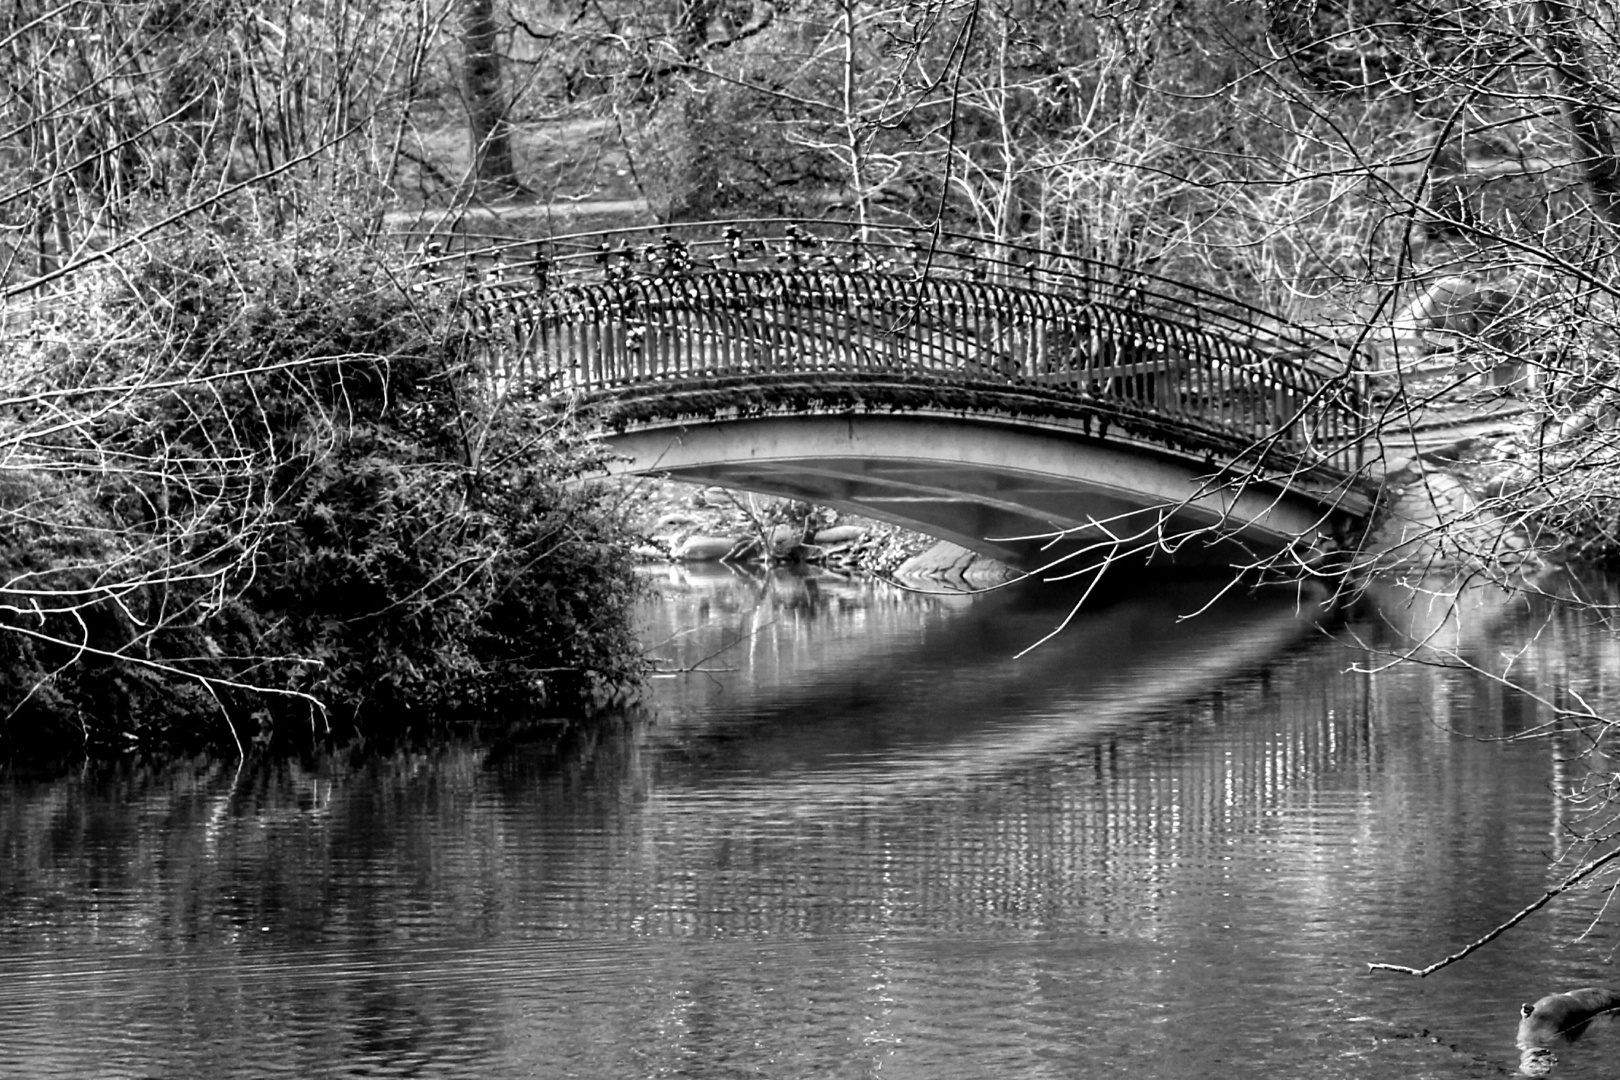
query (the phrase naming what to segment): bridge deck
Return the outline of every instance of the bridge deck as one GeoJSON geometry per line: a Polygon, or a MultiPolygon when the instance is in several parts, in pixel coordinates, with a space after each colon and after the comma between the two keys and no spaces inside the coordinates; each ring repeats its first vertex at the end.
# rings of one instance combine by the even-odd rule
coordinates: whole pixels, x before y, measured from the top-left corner
{"type": "Polygon", "coordinates": [[[556,256],[537,252],[468,289],[467,306],[487,344],[491,383],[499,389],[542,387],[590,398],[655,397],[666,390],[735,387],[789,377],[852,385],[876,379],[1039,394],[1053,403],[1149,418],[1224,456],[1246,446],[1277,464],[1355,474],[1363,464],[1364,409],[1360,366],[1351,350],[1302,328],[1286,328],[1239,303],[1147,275],[1078,260],[1017,264],[936,248],[919,259],[915,243],[886,250],[911,252],[911,265],[900,265],[872,240],[831,241],[788,225],[788,235],[768,242],[727,237],[599,247],[556,256]]]}

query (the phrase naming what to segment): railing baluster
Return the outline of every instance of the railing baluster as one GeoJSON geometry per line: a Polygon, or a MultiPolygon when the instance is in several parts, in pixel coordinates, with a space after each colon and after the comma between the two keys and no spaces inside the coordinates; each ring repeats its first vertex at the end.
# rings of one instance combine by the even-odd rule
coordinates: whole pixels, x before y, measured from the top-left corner
{"type": "Polygon", "coordinates": [[[563,320],[553,319],[548,321],[548,350],[546,356],[546,368],[555,381],[550,387],[554,390],[568,390],[579,382],[578,357],[574,344],[575,323],[570,319],[563,320]]]}
{"type": "Polygon", "coordinates": [[[817,275],[806,273],[802,277],[803,284],[800,301],[801,311],[801,322],[805,336],[804,347],[807,354],[807,367],[811,372],[823,373],[833,370],[833,360],[824,313],[826,309],[817,275]]]}
{"type": "Polygon", "coordinates": [[[596,345],[594,329],[596,320],[595,312],[586,312],[581,319],[579,338],[579,351],[580,371],[585,374],[587,383],[593,390],[602,387],[602,373],[600,369],[600,360],[596,353],[596,345]]]}
{"type": "Polygon", "coordinates": [[[585,324],[569,319],[569,378],[590,390],[591,373],[588,367],[590,356],[586,356],[585,345],[585,324]]]}
{"type": "Polygon", "coordinates": [[[729,370],[730,374],[745,375],[752,371],[756,354],[760,347],[758,335],[758,313],[760,301],[756,278],[739,276],[737,281],[738,295],[735,320],[737,339],[734,347],[729,370]]]}
{"type": "Polygon", "coordinates": [[[694,279],[691,300],[691,310],[688,316],[693,330],[695,342],[690,362],[689,377],[695,377],[712,368],[721,366],[715,354],[723,347],[720,333],[725,315],[720,299],[715,294],[716,286],[724,281],[718,274],[694,279]]]}
{"type": "Polygon", "coordinates": [[[1167,323],[1164,327],[1165,357],[1165,372],[1162,380],[1161,395],[1165,411],[1175,417],[1184,417],[1185,380],[1182,361],[1184,350],[1180,329],[1177,324],[1167,323]]]}
{"type": "Polygon", "coordinates": [[[838,358],[839,371],[851,372],[857,369],[859,361],[858,351],[851,348],[852,322],[852,313],[854,298],[851,279],[845,274],[840,273],[833,275],[836,291],[829,305],[828,318],[839,349],[838,358]]]}
{"type": "Polygon", "coordinates": [[[666,378],[666,359],[664,318],[661,308],[662,283],[655,280],[637,283],[634,289],[636,327],[640,330],[639,348],[630,349],[630,342],[626,341],[626,353],[637,381],[660,382],[666,378]]]}
{"type": "Polygon", "coordinates": [[[675,315],[671,302],[672,292],[668,282],[657,282],[649,292],[646,314],[649,325],[657,329],[657,348],[647,362],[649,367],[655,368],[654,377],[665,382],[679,375],[676,342],[678,335],[674,321],[675,315]]]}
{"type": "Polygon", "coordinates": [[[740,331],[737,307],[741,302],[734,274],[728,271],[707,279],[707,293],[703,298],[705,302],[705,315],[712,332],[712,345],[700,369],[700,373],[729,374],[734,372],[740,348],[740,331]]]}

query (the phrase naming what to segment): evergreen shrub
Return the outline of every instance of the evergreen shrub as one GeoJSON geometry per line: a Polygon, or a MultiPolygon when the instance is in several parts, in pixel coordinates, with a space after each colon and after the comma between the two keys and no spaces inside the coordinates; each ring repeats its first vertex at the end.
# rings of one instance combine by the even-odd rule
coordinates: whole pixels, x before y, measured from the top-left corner
{"type": "Polygon", "coordinates": [[[83,747],[102,753],[199,744],[300,748],[349,740],[419,738],[466,725],[573,714],[634,684],[641,668],[630,616],[636,589],[624,527],[598,488],[574,482],[599,463],[568,417],[537,402],[480,393],[474,352],[446,291],[405,280],[363,251],[193,237],[129,262],[61,301],[53,321],[14,338],[14,362],[0,374],[0,753],[83,747]]]}

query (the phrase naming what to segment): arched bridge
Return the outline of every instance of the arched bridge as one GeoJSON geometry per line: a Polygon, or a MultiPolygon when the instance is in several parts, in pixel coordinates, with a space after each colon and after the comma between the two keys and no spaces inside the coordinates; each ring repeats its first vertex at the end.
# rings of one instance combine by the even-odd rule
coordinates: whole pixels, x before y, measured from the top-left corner
{"type": "Polygon", "coordinates": [[[920,529],[1030,569],[1081,551],[1087,563],[1152,555],[1184,562],[1249,563],[1290,547],[1303,552],[1365,517],[1372,502],[1363,474],[1362,366],[1351,348],[1217,294],[1095,261],[924,231],[858,231],[794,222],[750,222],[560,238],[432,257],[464,274],[462,295],[492,394],[540,394],[596,411],[624,472],[655,473],[832,505],[920,529]]]}

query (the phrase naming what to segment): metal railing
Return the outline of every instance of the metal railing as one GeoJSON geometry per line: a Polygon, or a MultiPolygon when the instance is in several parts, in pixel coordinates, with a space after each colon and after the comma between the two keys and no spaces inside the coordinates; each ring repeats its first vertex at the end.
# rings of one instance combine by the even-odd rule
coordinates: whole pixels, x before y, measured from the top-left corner
{"type": "Polygon", "coordinates": [[[983,391],[1000,390],[1063,405],[1147,418],[1182,434],[1187,445],[1245,444],[1304,465],[1350,474],[1362,466],[1362,365],[1352,349],[1305,328],[1289,327],[1232,298],[1094,261],[1020,249],[967,247],[968,238],[923,233],[830,237],[784,221],[771,233],[745,235],[737,223],[548,240],[431,259],[463,276],[462,302],[485,349],[487,376],[499,387],[537,386],[591,396],[712,387],[795,377],[833,384],[896,380],[983,391]]]}

